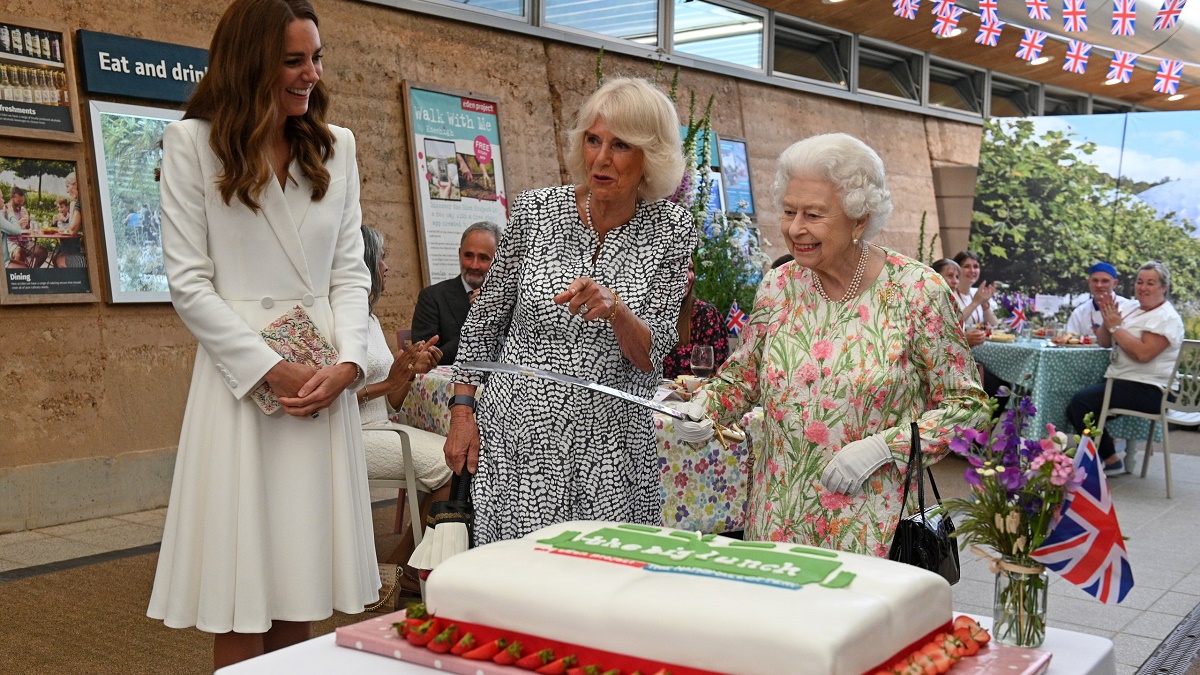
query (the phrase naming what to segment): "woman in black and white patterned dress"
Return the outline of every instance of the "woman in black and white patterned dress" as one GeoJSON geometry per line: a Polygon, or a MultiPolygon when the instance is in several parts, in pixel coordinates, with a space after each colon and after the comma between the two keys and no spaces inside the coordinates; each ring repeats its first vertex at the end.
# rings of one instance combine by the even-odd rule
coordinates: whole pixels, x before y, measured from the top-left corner
{"type": "Polygon", "coordinates": [[[476,407],[474,395],[484,376],[460,367],[464,361],[502,361],[579,376],[647,398],[654,392],[665,357],[677,340],[675,326],[697,233],[688,211],[665,200],[681,182],[683,167],[677,116],[669,98],[645,80],[623,78],[609,81],[585,102],[569,138],[568,165],[577,184],[535,190],[519,195],[490,271],[462,329],[446,453],[447,464],[456,472],[472,471],[476,545],[519,537],[546,525],[581,518],[652,524],[661,522],[661,500],[653,422],[649,410],[591,391],[559,383],[499,373],[490,374],[476,407]]]}

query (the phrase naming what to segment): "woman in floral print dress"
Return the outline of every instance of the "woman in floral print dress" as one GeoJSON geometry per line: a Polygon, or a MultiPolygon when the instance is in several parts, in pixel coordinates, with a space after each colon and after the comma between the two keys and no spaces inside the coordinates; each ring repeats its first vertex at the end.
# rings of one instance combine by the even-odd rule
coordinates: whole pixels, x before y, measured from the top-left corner
{"type": "Polygon", "coordinates": [[[870,147],[847,135],[833,134],[806,139],[788,148],[779,159],[775,186],[782,212],[781,231],[795,260],[767,274],[759,291],[743,341],[713,381],[699,390],[693,401],[722,423],[730,424],[756,404],[765,407],[764,435],[753,470],[747,531],[748,539],[787,541],[886,557],[901,510],[902,471],[909,451],[910,421],[919,421],[926,465],[942,457],[955,425],[973,427],[986,421],[985,400],[947,283],[927,266],[867,241],[881,231],[892,208],[881,159],[870,147]]]}

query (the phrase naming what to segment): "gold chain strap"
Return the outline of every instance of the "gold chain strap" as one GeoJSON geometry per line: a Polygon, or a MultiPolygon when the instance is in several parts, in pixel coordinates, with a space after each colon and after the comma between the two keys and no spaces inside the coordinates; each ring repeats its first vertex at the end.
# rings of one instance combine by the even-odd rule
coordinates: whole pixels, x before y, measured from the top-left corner
{"type": "Polygon", "coordinates": [[[376,611],[382,607],[392,598],[400,584],[401,573],[402,565],[395,565],[394,581],[392,586],[388,591],[378,602],[364,607],[364,611],[376,611]]]}

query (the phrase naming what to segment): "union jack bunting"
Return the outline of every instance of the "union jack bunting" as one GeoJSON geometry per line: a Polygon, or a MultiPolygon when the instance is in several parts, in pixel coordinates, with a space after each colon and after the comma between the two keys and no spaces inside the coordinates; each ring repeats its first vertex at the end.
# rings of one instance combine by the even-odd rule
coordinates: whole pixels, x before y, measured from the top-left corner
{"type": "Polygon", "coordinates": [[[1061,511],[1061,518],[1042,545],[1031,553],[1032,557],[1105,604],[1114,604],[1122,601],[1135,584],[1117,517],[1091,436],[1083,436],[1074,459],[1075,467],[1085,473],[1082,483],[1068,493],[1061,511]]]}
{"type": "Polygon", "coordinates": [[[917,16],[920,4],[920,0],[893,0],[893,7],[894,8],[893,15],[910,20],[915,20],[917,16]]]}
{"type": "Polygon", "coordinates": [[[997,6],[998,0],[979,0],[979,10],[981,18],[981,23],[987,23],[991,24],[998,23],[998,8],[997,6]]]}
{"type": "Polygon", "coordinates": [[[1018,304],[1012,308],[1011,315],[1004,320],[1010,327],[1014,333],[1019,333],[1024,330],[1027,324],[1026,311],[1026,307],[1022,304],[1018,304]]]}
{"type": "Polygon", "coordinates": [[[1016,56],[1027,61],[1031,61],[1039,57],[1044,46],[1047,35],[1045,32],[1030,29],[1026,29],[1017,51],[1016,56]]]}
{"type": "Polygon", "coordinates": [[[748,318],[744,311],[739,308],[735,300],[731,306],[727,318],[727,326],[730,333],[734,335],[739,335],[741,330],[745,328],[748,318]]]}
{"type": "Polygon", "coordinates": [[[933,4],[932,11],[935,16],[944,18],[950,16],[956,8],[956,0],[933,0],[933,4]]]}
{"type": "Polygon", "coordinates": [[[1181,77],[1184,64],[1180,61],[1168,60],[1163,60],[1160,63],[1153,88],[1154,91],[1170,95],[1176,94],[1181,77]]]}
{"type": "Polygon", "coordinates": [[[1114,0],[1111,34],[1121,36],[1132,36],[1135,32],[1136,8],[1136,0],[1114,0]]]}
{"type": "Polygon", "coordinates": [[[956,28],[964,11],[963,9],[952,6],[948,15],[944,16],[936,16],[934,26],[932,31],[942,37],[949,37],[956,28]]]}
{"type": "Polygon", "coordinates": [[[1110,80],[1116,80],[1122,83],[1129,83],[1138,56],[1132,52],[1114,51],[1107,77],[1110,80]]]}
{"type": "Polygon", "coordinates": [[[1063,69],[1075,73],[1082,74],[1086,71],[1087,63],[1089,58],[1092,45],[1081,41],[1070,40],[1064,63],[1063,69]]]}
{"type": "Polygon", "coordinates": [[[975,42],[983,45],[993,47],[997,46],[1004,24],[1005,23],[998,21],[990,23],[982,23],[977,36],[975,42]]]}
{"type": "Polygon", "coordinates": [[[1085,0],[1063,0],[1063,15],[1064,29],[1069,32],[1080,32],[1088,30],[1087,23],[1087,13],[1085,0]]]}
{"type": "Polygon", "coordinates": [[[1174,27],[1185,5],[1187,0],[1165,0],[1157,14],[1153,26],[1153,30],[1166,30],[1174,27]]]}
{"type": "Polygon", "coordinates": [[[1029,18],[1041,20],[1050,20],[1051,16],[1048,6],[1048,0],[1026,0],[1027,9],[1029,18]]]}

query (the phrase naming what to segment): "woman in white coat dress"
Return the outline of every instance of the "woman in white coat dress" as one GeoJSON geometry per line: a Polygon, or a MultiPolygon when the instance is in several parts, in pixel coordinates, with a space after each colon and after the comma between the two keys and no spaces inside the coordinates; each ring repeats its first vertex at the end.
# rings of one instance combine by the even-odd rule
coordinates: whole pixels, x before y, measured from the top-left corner
{"type": "Polygon", "coordinates": [[[148,614],[172,627],[194,627],[214,634],[214,663],[217,668],[309,638],[311,621],[329,617],[334,609],[355,614],[377,598],[379,588],[359,413],[353,391],[361,385],[367,350],[369,273],[364,263],[355,144],[350,132],[323,122],[329,97],[321,82],[321,48],[316,16],[307,0],[235,0],[218,23],[210,49],[210,69],[189,102],[184,120],[166,129],[161,187],[164,252],[173,305],[199,343],[180,440],[165,529],[148,614]],[[297,305],[303,307],[340,354],[338,364],[318,369],[282,360],[257,332],[297,305]],[[263,380],[279,395],[284,411],[265,416],[248,395],[263,380]]]}

